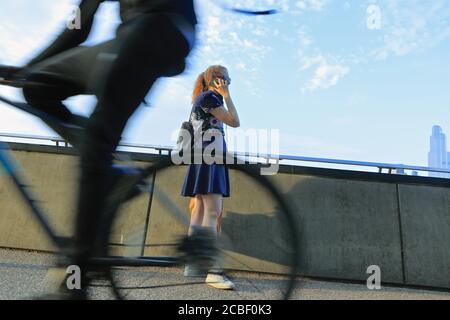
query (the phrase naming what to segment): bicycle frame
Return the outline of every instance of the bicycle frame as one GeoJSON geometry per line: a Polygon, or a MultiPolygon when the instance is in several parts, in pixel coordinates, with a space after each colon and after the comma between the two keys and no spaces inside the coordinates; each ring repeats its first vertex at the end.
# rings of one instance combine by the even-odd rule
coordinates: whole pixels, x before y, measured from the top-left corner
{"type": "MultiPolygon", "coordinates": [[[[31,213],[38,222],[52,242],[57,248],[58,252],[63,253],[65,249],[71,244],[71,238],[58,235],[54,227],[52,226],[48,215],[40,205],[35,196],[31,191],[22,172],[23,172],[20,166],[11,154],[10,148],[7,143],[0,141],[0,168],[3,168],[7,175],[11,180],[23,199],[31,210],[31,213]]],[[[134,258],[128,257],[116,257],[110,256],[108,257],[94,258],[92,262],[99,264],[129,266],[171,266],[180,264],[177,258],[169,257],[143,257],[143,248],[141,251],[141,257],[134,258]]],[[[35,115],[46,123],[51,122],[54,126],[58,120],[26,104],[12,101],[0,95],[0,101],[33,115],[35,115]]],[[[151,164],[140,177],[145,178],[149,176],[153,173],[151,164]]],[[[115,205],[119,205],[123,202],[120,198],[115,205]]],[[[60,130],[64,131],[63,125],[60,130]]]]}

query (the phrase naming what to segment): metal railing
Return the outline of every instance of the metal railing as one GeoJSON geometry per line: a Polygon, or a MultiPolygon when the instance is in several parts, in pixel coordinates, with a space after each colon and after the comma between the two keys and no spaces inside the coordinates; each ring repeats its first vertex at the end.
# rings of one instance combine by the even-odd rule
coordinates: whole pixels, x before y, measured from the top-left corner
{"type": "MultiPolygon", "coordinates": [[[[293,162],[295,164],[299,162],[345,166],[375,168],[377,168],[379,173],[383,173],[383,170],[387,170],[389,174],[396,173],[400,170],[404,170],[420,172],[428,172],[444,174],[450,174],[450,169],[415,166],[400,164],[394,164],[370,162],[347,160],[298,156],[249,153],[235,152],[234,155],[238,157],[260,159],[267,164],[272,163],[280,164],[280,162],[285,161],[293,162]]],[[[60,137],[34,136],[20,134],[4,133],[0,133],[0,138],[14,139],[17,140],[46,141],[51,143],[58,147],[70,147],[66,141],[60,137]]],[[[119,148],[126,148],[141,149],[150,151],[152,150],[155,152],[145,152],[143,153],[169,154],[175,147],[169,146],[139,144],[123,142],[119,144],[119,148]]],[[[17,141],[8,141],[11,142],[19,142],[17,141]]]]}

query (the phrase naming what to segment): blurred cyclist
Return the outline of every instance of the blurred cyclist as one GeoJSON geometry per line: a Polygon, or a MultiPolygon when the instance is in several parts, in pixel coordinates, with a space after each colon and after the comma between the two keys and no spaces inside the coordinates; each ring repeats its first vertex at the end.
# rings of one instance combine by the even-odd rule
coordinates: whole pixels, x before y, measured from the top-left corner
{"type": "Polygon", "coordinates": [[[96,254],[94,247],[100,215],[105,208],[107,195],[111,189],[112,169],[112,154],[116,148],[129,118],[142,102],[156,80],[160,77],[178,75],[185,70],[185,60],[194,45],[197,20],[192,0],[120,0],[120,14],[122,22],[118,28],[114,39],[94,46],[79,46],[87,39],[93,24],[94,16],[103,0],[82,0],[79,5],[81,22],[80,28],[71,30],[66,28],[58,38],[41,53],[29,62],[25,68],[28,80],[41,83],[52,84],[60,89],[36,85],[27,85],[22,92],[29,104],[66,122],[82,125],[86,129],[82,141],[70,141],[74,144],[79,143],[81,156],[81,172],[77,206],[75,238],[75,251],[71,261],[82,269],[82,289],[75,292],[75,298],[84,298],[89,258],[96,254]],[[71,96],[81,94],[94,94],[97,98],[97,105],[88,120],[72,114],[62,101],[71,96]]]}

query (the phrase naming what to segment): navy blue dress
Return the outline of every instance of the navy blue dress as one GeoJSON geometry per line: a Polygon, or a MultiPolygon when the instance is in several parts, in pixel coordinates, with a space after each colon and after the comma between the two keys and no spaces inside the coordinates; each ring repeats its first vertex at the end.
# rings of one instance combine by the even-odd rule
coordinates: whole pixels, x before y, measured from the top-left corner
{"type": "MultiPolygon", "coordinates": [[[[202,195],[211,194],[220,194],[224,197],[230,197],[230,188],[228,168],[223,164],[216,163],[210,164],[201,163],[203,164],[190,164],[187,170],[181,193],[182,196],[188,197],[192,197],[198,194],[202,195]]],[[[223,97],[219,94],[212,91],[208,91],[200,94],[194,102],[190,120],[194,128],[194,132],[199,132],[204,133],[208,130],[218,130],[221,141],[199,141],[202,145],[202,149],[206,148],[210,143],[215,143],[215,146],[220,145],[220,148],[216,148],[216,152],[226,152],[226,145],[224,137],[224,133],[223,122],[214,117],[210,112],[213,109],[223,106],[223,97]]]]}

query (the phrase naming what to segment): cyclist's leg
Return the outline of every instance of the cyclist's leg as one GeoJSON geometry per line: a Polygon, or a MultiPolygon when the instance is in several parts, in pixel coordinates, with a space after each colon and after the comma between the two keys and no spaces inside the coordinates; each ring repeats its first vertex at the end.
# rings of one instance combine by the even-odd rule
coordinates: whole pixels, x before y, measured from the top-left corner
{"type": "Polygon", "coordinates": [[[118,145],[122,132],[129,118],[141,103],[157,78],[164,74],[168,67],[185,59],[189,51],[186,41],[165,16],[153,15],[143,17],[124,31],[120,39],[120,47],[100,91],[97,95],[98,103],[87,125],[86,132],[86,139],[81,157],[81,174],[77,214],[76,239],[77,251],[73,261],[83,269],[87,265],[87,261],[93,254],[96,232],[101,214],[105,207],[106,198],[109,191],[109,186],[112,157],[112,153],[118,145]]]}
{"type": "Polygon", "coordinates": [[[191,235],[193,231],[193,226],[200,226],[202,225],[204,209],[202,197],[202,195],[196,195],[195,197],[191,198],[190,203],[190,208],[191,214],[189,231],[188,234],[191,235]]]}
{"type": "Polygon", "coordinates": [[[84,119],[73,114],[62,102],[69,97],[81,94],[91,94],[95,93],[95,87],[97,83],[101,82],[101,77],[104,71],[108,69],[110,63],[103,57],[117,48],[117,41],[108,41],[91,47],[81,46],[73,48],[36,64],[30,67],[26,70],[26,76],[30,83],[23,88],[23,93],[26,100],[29,104],[41,110],[66,122],[72,122],[84,119]]]}
{"type": "Polygon", "coordinates": [[[222,223],[223,211],[223,200],[222,198],[221,210],[217,219],[216,229],[218,234],[219,236],[221,232],[222,223]]]}
{"type": "Polygon", "coordinates": [[[23,93],[26,100],[31,106],[35,107],[48,114],[56,117],[66,122],[72,122],[74,119],[72,112],[64,105],[62,101],[69,97],[82,93],[82,89],[75,84],[70,82],[65,82],[58,80],[39,74],[31,74],[28,78],[29,81],[42,83],[44,85],[26,85],[23,89],[23,93]]]}

